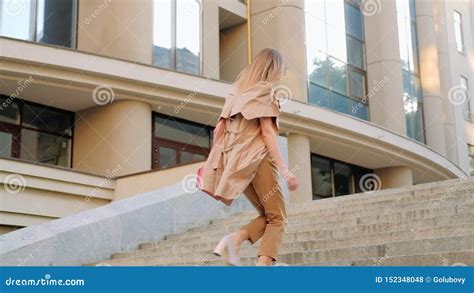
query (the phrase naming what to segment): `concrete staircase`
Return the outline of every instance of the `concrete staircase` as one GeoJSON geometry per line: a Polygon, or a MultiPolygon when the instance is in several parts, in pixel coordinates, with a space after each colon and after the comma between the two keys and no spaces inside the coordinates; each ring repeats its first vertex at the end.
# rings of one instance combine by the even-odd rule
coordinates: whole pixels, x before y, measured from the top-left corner
{"type": "MultiPolygon", "coordinates": [[[[474,177],[469,177],[408,187],[346,196],[315,201],[302,205],[290,205],[287,209],[289,221],[278,261],[289,265],[346,266],[427,266],[474,265],[474,177]]],[[[184,233],[168,235],[164,240],[152,243],[142,243],[136,251],[118,252],[112,255],[111,259],[89,265],[138,266],[169,266],[184,265],[193,266],[224,265],[223,261],[211,253],[221,236],[237,229],[256,216],[255,210],[238,214],[228,218],[215,220],[204,226],[191,229],[184,233]]],[[[252,246],[247,241],[242,247],[240,253],[244,265],[254,265],[259,242],[252,246]]]]}

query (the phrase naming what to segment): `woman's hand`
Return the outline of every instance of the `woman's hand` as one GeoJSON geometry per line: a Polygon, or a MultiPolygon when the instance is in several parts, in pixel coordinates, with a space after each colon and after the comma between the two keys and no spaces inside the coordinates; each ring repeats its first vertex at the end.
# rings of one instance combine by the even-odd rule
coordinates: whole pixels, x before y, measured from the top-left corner
{"type": "Polygon", "coordinates": [[[294,191],[297,189],[298,185],[297,178],[288,168],[284,168],[284,169],[282,172],[282,174],[285,179],[288,186],[288,188],[290,191],[294,191]]]}

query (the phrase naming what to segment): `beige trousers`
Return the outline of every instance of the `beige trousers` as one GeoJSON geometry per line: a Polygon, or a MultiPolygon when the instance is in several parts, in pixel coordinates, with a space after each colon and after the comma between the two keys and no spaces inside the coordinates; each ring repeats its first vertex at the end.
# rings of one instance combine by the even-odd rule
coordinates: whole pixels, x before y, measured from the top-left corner
{"type": "Polygon", "coordinates": [[[254,178],[247,188],[244,190],[244,194],[257,210],[260,215],[249,223],[241,228],[247,230],[249,237],[249,241],[253,244],[263,236],[263,238],[258,252],[258,256],[262,255],[277,259],[278,253],[286,228],[287,219],[283,193],[278,180],[278,170],[275,162],[271,159],[268,153],[259,166],[257,170],[254,178]]]}

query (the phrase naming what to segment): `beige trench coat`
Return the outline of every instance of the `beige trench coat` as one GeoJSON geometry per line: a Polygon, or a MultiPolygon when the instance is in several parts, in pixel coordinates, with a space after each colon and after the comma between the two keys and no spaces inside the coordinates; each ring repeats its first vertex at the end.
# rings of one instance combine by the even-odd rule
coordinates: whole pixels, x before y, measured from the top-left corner
{"type": "Polygon", "coordinates": [[[254,178],[257,168],[268,152],[263,140],[258,117],[273,117],[274,129],[278,134],[279,128],[278,117],[281,113],[280,105],[270,82],[260,82],[245,92],[239,95],[229,94],[224,105],[219,119],[226,118],[225,129],[223,136],[213,146],[202,170],[199,188],[217,200],[221,201],[227,205],[231,205],[232,201],[242,193],[254,178]]]}

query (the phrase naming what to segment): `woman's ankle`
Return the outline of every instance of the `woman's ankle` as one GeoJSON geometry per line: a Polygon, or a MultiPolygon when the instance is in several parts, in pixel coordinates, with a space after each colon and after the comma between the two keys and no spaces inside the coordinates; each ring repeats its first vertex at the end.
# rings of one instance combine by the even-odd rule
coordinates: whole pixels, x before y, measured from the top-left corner
{"type": "Polygon", "coordinates": [[[260,256],[259,257],[256,265],[259,266],[271,266],[273,264],[274,260],[273,258],[268,256],[262,256],[264,255],[260,256]]]}

